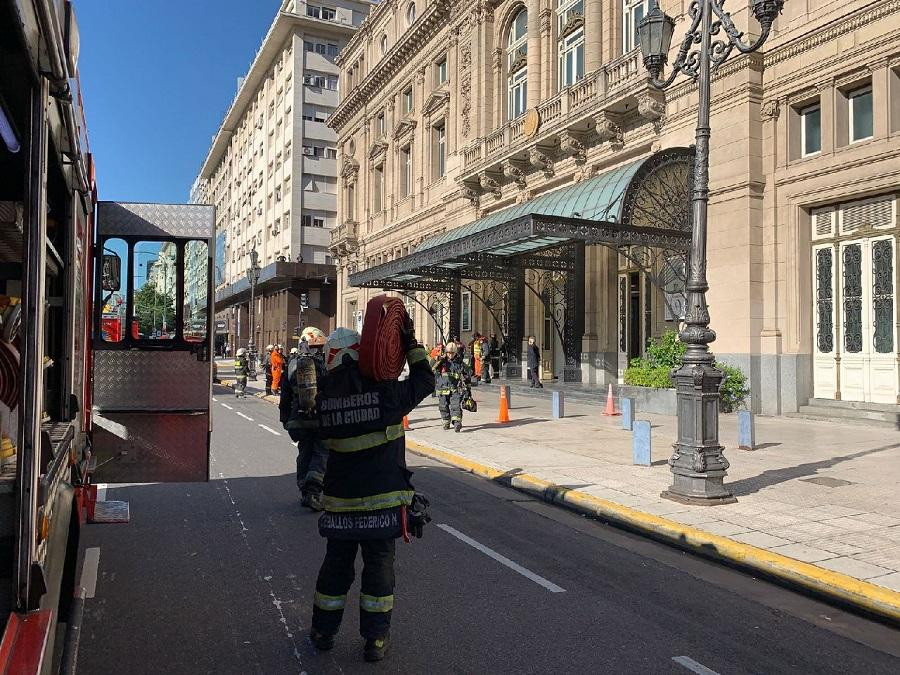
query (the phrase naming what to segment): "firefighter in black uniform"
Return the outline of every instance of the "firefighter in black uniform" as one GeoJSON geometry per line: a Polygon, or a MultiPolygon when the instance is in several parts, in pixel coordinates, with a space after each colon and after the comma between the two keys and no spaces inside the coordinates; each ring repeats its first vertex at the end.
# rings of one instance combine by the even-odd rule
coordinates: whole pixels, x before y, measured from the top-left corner
{"type": "Polygon", "coordinates": [[[297,443],[298,449],[296,482],[301,494],[301,504],[315,511],[322,511],[322,495],[325,472],[329,454],[322,444],[317,431],[318,426],[314,409],[314,398],[304,404],[303,390],[308,389],[314,396],[318,382],[326,373],[323,351],[325,343],[325,335],[317,328],[307,327],[301,335],[301,350],[292,349],[293,354],[287,365],[287,386],[282,386],[279,404],[280,420],[293,441],[297,443]],[[304,382],[304,378],[315,379],[310,382],[304,382]]]}
{"type": "Polygon", "coordinates": [[[443,428],[448,431],[452,425],[456,432],[460,432],[462,427],[462,399],[470,384],[471,371],[459,353],[457,344],[451,340],[445,348],[445,353],[439,358],[433,367],[435,375],[435,391],[438,397],[438,405],[443,422],[443,428]]]}
{"type": "Polygon", "coordinates": [[[325,512],[319,519],[320,534],[328,539],[326,554],[317,579],[310,639],[318,650],[331,649],[342,618],[348,590],[354,578],[354,564],[358,549],[362,550],[363,566],[360,599],[360,634],[365,638],[364,657],[369,662],[383,659],[388,645],[391,612],[393,607],[395,539],[409,531],[419,538],[428,519],[426,499],[415,493],[406,464],[403,419],[434,389],[434,378],[424,348],[416,341],[411,320],[407,315],[403,330],[409,373],[405,381],[376,381],[363,375],[358,366],[359,333],[343,328],[336,329],[326,344],[327,375],[321,380],[317,398],[319,433],[330,454],[325,480],[323,501],[325,512]]]}

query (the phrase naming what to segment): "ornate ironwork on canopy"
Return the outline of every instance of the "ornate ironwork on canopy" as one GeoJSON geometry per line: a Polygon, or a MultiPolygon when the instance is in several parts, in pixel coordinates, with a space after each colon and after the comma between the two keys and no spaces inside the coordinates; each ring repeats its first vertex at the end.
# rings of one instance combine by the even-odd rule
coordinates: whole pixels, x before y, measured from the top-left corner
{"type": "Polygon", "coordinates": [[[621,166],[597,176],[498,211],[473,222],[433,236],[408,255],[349,275],[350,286],[413,292],[447,293],[449,297],[449,336],[459,336],[458,305],[463,280],[489,282],[502,287],[507,312],[502,323],[508,332],[510,372],[514,375],[519,366],[517,345],[524,327],[525,270],[542,270],[556,272],[565,304],[564,348],[566,355],[566,379],[581,379],[578,364],[583,327],[584,247],[589,244],[610,246],[633,258],[635,250],[657,249],[681,256],[690,247],[691,227],[690,189],[694,154],[691,148],[671,148],[621,166]]]}

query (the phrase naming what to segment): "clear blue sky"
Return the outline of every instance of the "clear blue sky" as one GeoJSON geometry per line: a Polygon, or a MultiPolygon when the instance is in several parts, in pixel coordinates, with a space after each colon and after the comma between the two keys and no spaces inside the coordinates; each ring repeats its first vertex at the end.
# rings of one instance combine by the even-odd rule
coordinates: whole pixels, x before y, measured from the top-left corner
{"type": "Polygon", "coordinates": [[[99,197],[105,200],[161,202],[184,202],[223,116],[236,92],[237,78],[245,74],[281,2],[276,0],[74,0],[82,38],[79,66],[91,148],[96,160],[99,197]]]}

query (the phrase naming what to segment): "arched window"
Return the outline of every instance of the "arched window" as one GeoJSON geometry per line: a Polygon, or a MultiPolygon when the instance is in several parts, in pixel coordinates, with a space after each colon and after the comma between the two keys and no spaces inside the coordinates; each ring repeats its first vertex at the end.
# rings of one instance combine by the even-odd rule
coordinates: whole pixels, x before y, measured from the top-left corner
{"type": "Polygon", "coordinates": [[[407,26],[412,26],[416,19],[416,7],[414,2],[411,2],[408,7],[406,12],[406,16],[407,26]]]}
{"type": "Polygon", "coordinates": [[[382,34],[380,41],[380,52],[383,57],[386,54],[388,46],[388,38],[386,34],[382,34]]]}
{"type": "Polygon", "coordinates": [[[584,74],[585,40],[584,25],[584,0],[558,0],[558,51],[559,71],[558,80],[560,89],[573,84],[582,78],[584,74]]]}
{"type": "Polygon", "coordinates": [[[527,30],[528,14],[526,8],[521,8],[510,25],[507,42],[507,62],[508,102],[507,113],[509,119],[514,119],[524,113],[527,105],[527,30]]]}

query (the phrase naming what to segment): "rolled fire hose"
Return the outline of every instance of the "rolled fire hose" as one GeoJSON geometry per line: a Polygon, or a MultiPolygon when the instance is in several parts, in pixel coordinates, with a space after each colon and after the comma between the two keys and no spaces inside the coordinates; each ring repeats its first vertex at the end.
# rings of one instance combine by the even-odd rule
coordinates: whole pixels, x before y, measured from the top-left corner
{"type": "Polygon", "coordinates": [[[380,295],[371,299],[367,304],[359,351],[359,366],[362,373],[368,377],[379,381],[396,380],[401,373],[406,362],[406,352],[403,335],[403,327],[406,316],[406,310],[401,300],[384,295],[380,295]]]}

